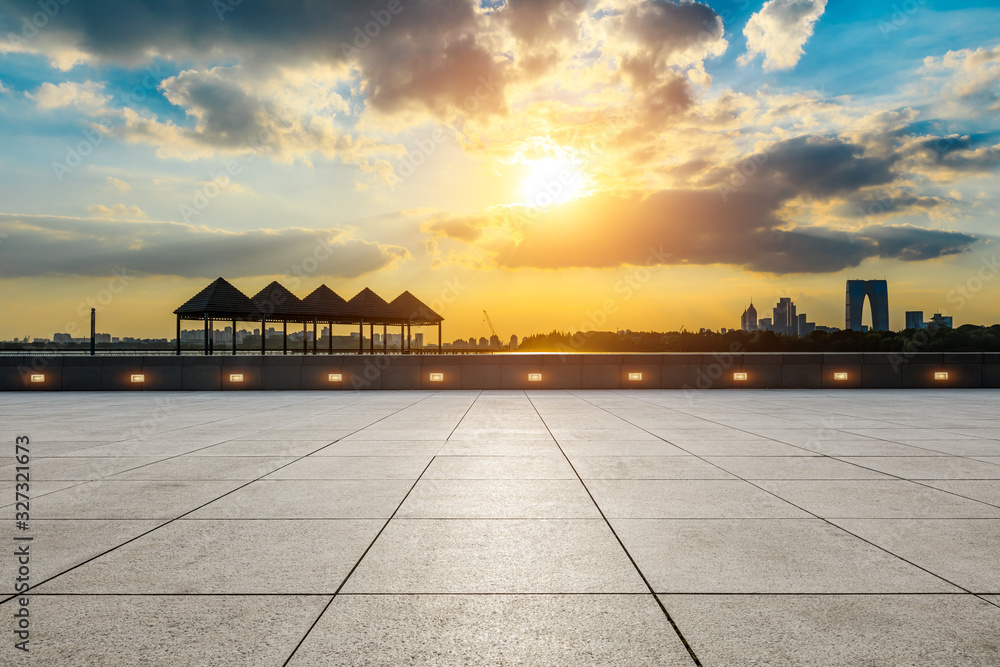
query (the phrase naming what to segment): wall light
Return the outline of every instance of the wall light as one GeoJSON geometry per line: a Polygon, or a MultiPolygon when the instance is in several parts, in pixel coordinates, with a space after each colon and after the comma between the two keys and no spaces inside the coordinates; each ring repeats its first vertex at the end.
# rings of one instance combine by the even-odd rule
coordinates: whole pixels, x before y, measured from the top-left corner
{"type": "Polygon", "coordinates": [[[934,379],[937,381],[945,381],[949,379],[949,373],[945,371],[943,372],[934,372],[934,379]]]}
{"type": "Polygon", "coordinates": [[[744,372],[734,372],[733,377],[734,381],[748,381],[748,373],[744,372]]]}
{"type": "Polygon", "coordinates": [[[45,374],[32,374],[30,377],[30,383],[43,383],[45,380],[45,374]]]}
{"type": "Polygon", "coordinates": [[[542,382],[542,373],[529,373],[528,378],[528,382],[542,382]]]}
{"type": "Polygon", "coordinates": [[[230,374],[229,378],[231,383],[242,383],[244,380],[244,374],[230,374]]]}
{"type": "Polygon", "coordinates": [[[848,373],[844,372],[835,372],[833,375],[833,379],[836,381],[847,381],[849,378],[848,373]]]}
{"type": "Polygon", "coordinates": [[[131,374],[131,383],[141,383],[145,382],[145,374],[131,374]]]}
{"type": "Polygon", "coordinates": [[[444,373],[429,373],[429,382],[444,382],[444,373]]]}
{"type": "Polygon", "coordinates": [[[628,372],[628,381],[635,382],[642,381],[643,375],[641,372],[628,372]]]}
{"type": "Polygon", "coordinates": [[[333,374],[329,374],[328,378],[329,382],[333,383],[342,382],[343,378],[341,373],[337,373],[333,374]]]}

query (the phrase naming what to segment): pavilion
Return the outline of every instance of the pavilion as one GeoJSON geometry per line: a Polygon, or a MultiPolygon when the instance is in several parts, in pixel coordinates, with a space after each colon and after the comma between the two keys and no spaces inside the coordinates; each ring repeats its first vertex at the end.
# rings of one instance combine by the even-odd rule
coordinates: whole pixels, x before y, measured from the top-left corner
{"type": "Polygon", "coordinates": [[[236,354],[236,337],[237,323],[259,323],[261,327],[261,355],[266,354],[266,324],[281,322],[283,331],[282,354],[288,354],[288,324],[302,325],[303,337],[302,354],[308,354],[307,333],[310,323],[313,329],[312,353],[317,355],[317,330],[320,323],[328,324],[330,331],[327,353],[333,354],[332,325],[355,325],[359,327],[359,355],[364,353],[364,327],[369,326],[369,352],[374,354],[374,328],[379,324],[383,329],[381,353],[388,353],[386,338],[389,327],[400,327],[401,352],[410,353],[411,327],[438,326],[438,354],[442,348],[442,317],[406,290],[390,303],[367,287],[349,300],[345,300],[324,284],[301,300],[277,281],[272,282],[253,297],[249,297],[220,277],[174,311],[177,318],[177,355],[181,354],[181,321],[204,321],[205,339],[205,354],[214,354],[213,330],[215,321],[231,322],[233,331],[232,354],[236,354]]]}

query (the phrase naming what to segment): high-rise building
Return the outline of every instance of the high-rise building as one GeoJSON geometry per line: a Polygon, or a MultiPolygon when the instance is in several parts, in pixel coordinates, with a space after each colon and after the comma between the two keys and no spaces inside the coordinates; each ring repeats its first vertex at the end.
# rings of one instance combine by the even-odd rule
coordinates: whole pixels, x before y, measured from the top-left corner
{"type": "Polygon", "coordinates": [[[926,327],[923,317],[923,311],[906,311],[905,316],[905,329],[922,329],[926,327]]]}
{"type": "Polygon", "coordinates": [[[925,325],[931,328],[938,328],[942,327],[953,328],[953,316],[944,316],[939,313],[935,313],[927,324],[925,325]]]}
{"type": "Polygon", "coordinates": [[[509,350],[513,351],[518,349],[519,340],[517,334],[512,334],[510,339],[509,346],[509,350]]]}
{"type": "Polygon", "coordinates": [[[798,322],[796,308],[790,297],[779,298],[778,304],[774,307],[773,312],[772,324],[774,332],[783,335],[798,335],[798,322]]]}
{"type": "Polygon", "coordinates": [[[846,292],[846,329],[860,331],[862,330],[862,318],[866,297],[869,303],[872,320],[872,331],[889,331],[888,293],[886,280],[848,280],[846,292]]]}
{"type": "Polygon", "coordinates": [[[414,349],[422,349],[424,346],[424,333],[416,333],[414,336],[414,349]]]}
{"type": "Polygon", "coordinates": [[[771,318],[763,318],[759,320],[759,330],[766,331],[773,331],[773,324],[771,318]]]}
{"type": "Polygon", "coordinates": [[[741,329],[744,331],[756,331],[758,328],[757,312],[751,300],[750,306],[745,310],[741,318],[741,329]]]}

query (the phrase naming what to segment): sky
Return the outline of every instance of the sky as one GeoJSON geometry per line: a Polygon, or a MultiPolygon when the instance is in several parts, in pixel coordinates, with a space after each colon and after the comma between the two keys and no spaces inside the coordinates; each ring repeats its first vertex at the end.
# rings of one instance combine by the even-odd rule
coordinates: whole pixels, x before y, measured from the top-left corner
{"type": "Polygon", "coordinates": [[[98,308],[98,329],[118,336],[173,337],[175,308],[220,275],[250,295],[277,279],[302,298],[323,283],[347,299],[368,285],[388,301],[407,289],[445,316],[445,339],[490,336],[481,312],[487,311],[502,338],[559,330],[660,330],[735,327],[751,298],[763,318],[780,297],[791,297],[819,325],[843,327],[846,279],[888,279],[891,328],[902,329],[907,309],[954,316],[956,324],[1000,322],[997,254],[1000,150],[1000,5],[988,1],[714,0],[707,3],[661,0],[382,0],[367,2],[196,0],[0,0],[0,325],[0,339],[89,331],[89,308],[98,308]]]}

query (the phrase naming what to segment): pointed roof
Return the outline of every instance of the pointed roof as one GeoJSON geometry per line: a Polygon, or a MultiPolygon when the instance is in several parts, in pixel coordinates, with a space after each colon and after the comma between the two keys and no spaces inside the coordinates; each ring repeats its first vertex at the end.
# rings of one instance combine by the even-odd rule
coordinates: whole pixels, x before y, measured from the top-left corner
{"type": "Polygon", "coordinates": [[[292,319],[303,318],[307,313],[302,301],[286,288],[275,280],[250,299],[259,318],[261,315],[271,318],[279,319],[286,318],[292,319]]]}
{"type": "Polygon", "coordinates": [[[315,290],[304,299],[302,301],[303,306],[311,313],[316,315],[328,317],[340,317],[346,314],[348,310],[348,303],[341,297],[324,284],[315,290]]]}
{"type": "Polygon", "coordinates": [[[238,316],[247,316],[254,312],[254,305],[248,297],[225,280],[221,276],[173,312],[179,315],[238,316]]]}
{"type": "Polygon", "coordinates": [[[410,322],[433,323],[440,323],[444,318],[438,314],[421,301],[414,296],[409,291],[405,291],[390,303],[403,318],[410,322]]]}
{"type": "Polygon", "coordinates": [[[346,314],[352,317],[363,318],[365,322],[378,323],[385,321],[398,322],[403,319],[401,314],[387,302],[369,288],[365,288],[347,302],[347,310],[346,314]]]}

